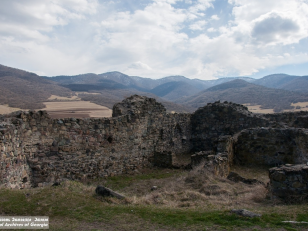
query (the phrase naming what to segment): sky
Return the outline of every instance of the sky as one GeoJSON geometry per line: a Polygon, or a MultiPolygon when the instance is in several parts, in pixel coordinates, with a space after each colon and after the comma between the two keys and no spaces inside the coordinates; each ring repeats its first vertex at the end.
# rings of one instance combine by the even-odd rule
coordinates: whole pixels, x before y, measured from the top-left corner
{"type": "Polygon", "coordinates": [[[284,73],[292,75],[308,75],[308,0],[43,0],[0,0],[0,64],[25,70],[44,76],[73,75],[88,73],[98,74],[113,71],[118,71],[128,75],[155,78],[160,78],[172,75],[180,75],[190,78],[196,78],[205,80],[226,77],[245,76],[257,78],[276,73],[284,73]]]}

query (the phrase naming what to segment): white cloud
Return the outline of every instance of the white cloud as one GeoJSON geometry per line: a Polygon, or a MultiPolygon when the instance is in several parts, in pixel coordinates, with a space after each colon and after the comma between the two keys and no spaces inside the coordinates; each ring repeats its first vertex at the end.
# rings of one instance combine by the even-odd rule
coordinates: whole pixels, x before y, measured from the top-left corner
{"type": "Polygon", "coordinates": [[[194,4],[188,8],[188,10],[191,14],[196,16],[197,17],[206,15],[203,12],[209,8],[213,7],[213,3],[211,3],[215,0],[199,0],[195,1],[195,4],[194,4]]]}
{"type": "Polygon", "coordinates": [[[207,22],[204,20],[199,20],[201,21],[197,21],[192,24],[190,24],[189,28],[192,30],[203,30],[205,25],[206,25],[207,22]]]}
{"type": "Polygon", "coordinates": [[[139,61],[134,63],[133,63],[127,68],[132,69],[136,69],[140,70],[141,69],[148,70],[152,70],[152,68],[150,68],[150,66],[146,64],[139,61]]]}
{"type": "Polygon", "coordinates": [[[278,43],[287,44],[296,43],[301,39],[307,37],[308,23],[308,19],[307,15],[308,9],[308,5],[306,0],[296,0],[292,1],[284,0],[273,0],[269,1],[263,0],[229,0],[229,2],[236,5],[233,9],[234,23],[233,31],[240,31],[248,36],[251,32],[252,36],[259,41],[267,42],[272,45],[278,43]]]}
{"type": "MultiPolygon", "coordinates": [[[[144,10],[138,10],[133,13],[127,12],[121,12],[114,14],[102,21],[100,30],[99,31],[100,51],[98,55],[99,60],[109,65],[116,65],[120,66],[121,71],[127,71],[126,67],[141,60],[145,63],[149,64],[155,70],[160,69],[171,61],[177,58],[178,53],[185,48],[184,44],[188,37],[186,34],[180,32],[183,22],[188,18],[183,11],[173,8],[171,4],[163,1],[157,1],[152,4],[147,6],[144,10]]],[[[153,74],[157,77],[160,75],[152,71],[153,74]]]]}
{"type": "Polygon", "coordinates": [[[252,31],[252,37],[256,39],[258,42],[265,43],[278,43],[280,42],[284,44],[295,43],[304,36],[308,36],[305,34],[301,35],[300,30],[300,25],[294,19],[290,18],[286,15],[280,15],[275,12],[270,12],[270,13],[263,15],[254,21],[254,25],[252,31]]]}
{"type": "Polygon", "coordinates": [[[210,28],[208,28],[207,31],[211,33],[217,31],[217,30],[212,27],[210,28]]]}
{"type": "Polygon", "coordinates": [[[124,0],[117,1],[77,0],[25,0],[21,1],[1,0],[0,5],[0,48],[1,52],[0,63],[29,70],[33,70],[50,75],[76,74],[92,72],[99,73],[116,70],[127,74],[158,78],[163,76],[179,74],[192,78],[200,78],[207,79],[227,75],[250,75],[264,69],[281,65],[294,64],[308,62],[308,51],[303,50],[301,41],[308,37],[308,5],[307,0],[228,0],[232,9],[232,18],[227,21],[215,7],[216,2],[212,0],[185,0],[186,8],[179,8],[184,4],[178,4],[182,0],[158,0],[148,1],[146,6],[136,5],[129,9],[124,8],[124,0]],[[121,11],[116,7],[122,4],[121,11]]]}
{"type": "Polygon", "coordinates": [[[3,19],[0,23],[0,36],[12,36],[17,38],[28,39],[26,38],[46,41],[47,37],[44,33],[52,31],[54,26],[60,26],[67,25],[71,20],[78,19],[85,19],[85,15],[95,13],[98,2],[95,0],[50,0],[46,1],[36,0],[26,0],[20,1],[2,0],[0,10],[1,18],[3,19]]]}
{"type": "Polygon", "coordinates": [[[218,15],[212,15],[211,18],[213,20],[219,20],[220,18],[219,19],[218,15]]]}

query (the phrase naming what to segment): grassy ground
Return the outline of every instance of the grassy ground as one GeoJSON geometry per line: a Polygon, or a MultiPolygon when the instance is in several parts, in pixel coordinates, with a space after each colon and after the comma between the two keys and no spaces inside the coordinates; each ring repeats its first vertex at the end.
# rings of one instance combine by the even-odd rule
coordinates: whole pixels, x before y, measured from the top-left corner
{"type": "MultiPolygon", "coordinates": [[[[122,176],[112,177],[94,182],[79,182],[67,181],[56,187],[50,187],[21,190],[0,189],[0,214],[7,215],[33,215],[50,217],[50,230],[191,230],[308,230],[308,225],[283,224],[282,221],[308,221],[308,204],[286,205],[277,200],[271,199],[267,194],[266,188],[261,185],[250,186],[234,182],[197,171],[188,172],[177,170],[164,169],[146,172],[133,176],[122,176]],[[127,196],[122,200],[111,198],[100,198],[93,193],[97,184],[105,185],[127,196]],[[262,214],[262,218],[246,218],[230,213],[230,209],[245,209],[262,214]],[[151,192],[151,187],[155,185],[157,190],[151,192]]],[[[252,176],[262,181],[266,180],[267,170],[265,169],[234,167],[234,171],[246,177],[252,176]]]]}

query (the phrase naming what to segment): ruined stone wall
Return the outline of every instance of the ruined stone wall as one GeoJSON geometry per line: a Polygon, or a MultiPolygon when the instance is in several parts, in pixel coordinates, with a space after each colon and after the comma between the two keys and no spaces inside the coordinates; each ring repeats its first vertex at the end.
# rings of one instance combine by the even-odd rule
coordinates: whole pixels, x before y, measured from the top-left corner
{"type": "Polygon", "coordinates": [[[220,136],[233,135],[238,132],[242,130],[247,128],[258,127],[266,127],[274,125],[274,123],[261,116],[249,112],[245,106],[237,104],[225,102],[223,103],[215,102],[217,103],[210,103],[203,107],[198,109],[192,116],[191,120],[192,126],[192,142],[194,147],[194,151],[210,150],[215,147],[217,143],[220,136]]]}
{"type": "Polygon", "coordinates": [[[308,162],[308,130],[296,128],[262,128],[252,128],[241,131],[240,133],[235,136],[236,140],[234,144],[234,159],[236,163],[241,164],[268,165],[273,166],[283,164],[300,164],[308,162]]]}
{"type": "Polygon", "coordinates": [[[16,127],[11,123],[11,119],[2,117],[0,120],[0,151],[1,149],[0,158],[0,186],[11,188],[27,188],[31,186],[30,182],[31,170],[28,164],[26,155],[22,152],[23,146],[23,133],[21,132],[21,128],[16,127]]]}
{"type": "Polygon", "coordinates": [[[301,129],[289,128],[276,122],[250,112],[244,106],[226,102],[222,103],[216,102],[199,109],[193,114],[168,114],[163,106],[154,99],[134,95],[113,106],[113,118],[63,119],[51,119],[46,112],[18,112],[5,116],[0,117],[0,186],[22,188],[31,186],[41,186],[68,179],[83,179],[133,173],[139,169],[155,166],[168,167],[188,167],[183,164],[186,160],[190,164],[190,156],[197,151],[212,151],[215,158],[206,160],[214,162],[214,170],[225,175],[235,156],[237,162],[243,164],[261,164],[300,163],[307,160],[307,132],[301,129]]]}
{"type": "Polygon", "coordinates": [[[175,154],[189,152],[191,148],[190,141],[190,114],[166,114],[164,107],[152,107],[152,111],[147,107],[143,107],[146,102],[141,100],[135,103],[141,107],[139,111],[134,109],[131,113],[112,118],[90,119],[69,119],[57,120],[49,118],[46,112],[21,112],[10,116],[10,128],[4,131],[3,137],[1,143],[2,147],[1,156],[1,184],[10,187],[20,187],[22,180],[26,177],[31,180],[32,186],[41,186],[63,180],[64,178],[75,179],[91,178],[129,173],[141,168],[147,168],[155,165],[155,153],[169,152],[175,154]],[[16,158],[22,159],[17,163],[23,167],[13,164],[16,158]],[[11,168],[5,167],[10,163],[11,168]]]}
{"type": "Polygon", "coordinates": [[[278,123],[283,123],[290,127],[307,128],[308,128],[308,112],[306,111],[302,111],[298,112],[289,112],[281,113],[269,114],[265,114],[264,117],[270,119],[268,120],[274,121],[278,123]]]}

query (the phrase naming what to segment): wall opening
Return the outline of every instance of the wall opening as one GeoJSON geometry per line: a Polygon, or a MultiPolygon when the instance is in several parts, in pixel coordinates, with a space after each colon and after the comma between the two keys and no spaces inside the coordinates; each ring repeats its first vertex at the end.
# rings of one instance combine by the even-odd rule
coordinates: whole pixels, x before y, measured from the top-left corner
{"type": "Polygon", "coordinates": [[[113,139],[110,135],[107,139],[108,142],[111,143],[112,143],[113,139]]]}

